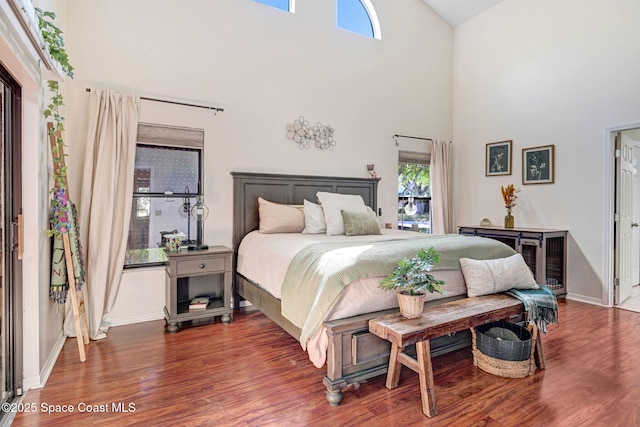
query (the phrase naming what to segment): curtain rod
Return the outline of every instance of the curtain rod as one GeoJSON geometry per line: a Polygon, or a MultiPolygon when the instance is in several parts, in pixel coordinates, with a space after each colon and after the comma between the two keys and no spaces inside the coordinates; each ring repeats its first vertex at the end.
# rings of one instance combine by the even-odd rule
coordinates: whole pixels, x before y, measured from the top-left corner
{"type": "Polygon", "coordinates": [[[397,140],[397,138],[401,137],[402,138],[416,139],[430,141],[434,141],[430,138],[419,137],[403,135],[395,134],[393,137],[395,141],[395,145],[398,146],[399,146],[399,144],[397,140]]]}
{"type": "Polygon", "coordinates": [[[402,137],[403,138],[418,139],[423,140],[434,141],[430,138],[418,137],[413,136],[409,136],[396,134],[395,136],[394,134],[394,138],[402,137]]]}
{"type": "MultiPolygon", "coordinates": [[[[169,100],[140,96],[140,99],[143,100],[158,102],[167,103],[177,105],[206,109],[215,111],[216,112],[224,112],[224,108],[202,105],[187,103],[169,100]]],[[[93,90],[90,88],[86,88],[86,92],[90,92],[93,90]]]]}

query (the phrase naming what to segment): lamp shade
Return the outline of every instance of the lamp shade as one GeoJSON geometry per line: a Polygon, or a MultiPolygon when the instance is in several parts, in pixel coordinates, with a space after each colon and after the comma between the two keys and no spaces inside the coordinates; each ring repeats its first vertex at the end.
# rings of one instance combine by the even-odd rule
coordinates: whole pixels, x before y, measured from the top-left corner
{"type": "Polygon", "coordinates": [[[197,220],[204,221],[208,217],[209,211],[208,207],[203,203],[203,196],[199,195],[196,203],[192,206],[191,210],[191,214],[193,218],[197,220]]]}

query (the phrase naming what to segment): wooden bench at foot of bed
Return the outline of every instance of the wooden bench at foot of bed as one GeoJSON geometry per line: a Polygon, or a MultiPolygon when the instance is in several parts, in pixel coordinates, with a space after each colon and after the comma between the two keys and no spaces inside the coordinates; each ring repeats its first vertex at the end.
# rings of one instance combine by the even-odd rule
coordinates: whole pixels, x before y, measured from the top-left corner
{"type": "MultiPolygon", "coordinates": [[[[397,309],[392,309],[375,313],[370,313],[345,319],[325,322],[329,341],[329,345],[327,353],[327,374],[323,381],[327,389],[327,399],[332,406],[339,405],[343,397],[342,391],[349,386],[361,383],[368,379],[387,373],[391,349],[391,342],[380,337],[370,331],[370,320],[396,316],[400,316],[397,309]]],[[[467,327],[447,331],[430,340],[430,353],[433,358],[471,345],[471,334],[467,327]]],[[[436,310],[444,304],[461,305],[475,299],[462,296],[457,296],[426,302],[424,312],[436,310]]],[[[496,295],[498,299],[508,298],[512,307],[513,315],[501,317],[501,319],[512,317],[516,322],[524,319],[523,313],[524,307],[517,299],[503,295],[496,295]]],[[[413,348],[409,350],[413,353],[413,348]]]]}
{"type": "MultiPolygon", "coordinates": [[[[392,346],[386,383],[387,388],[392,389],[398,386],[401,366],[406,366],[419,374],[423,413],[430,417],[437,415],[437,408],[429,342],[434,338],[479,326],[487,322],[508,319],[522,313],[523,305],[520,300],[504,294],[494,294],[457,300],[425,309],[421,317],[414,319],[406,319],[398,313],[374,318],[369,321],[369,329],[371,333],[390,342],[392,346]],[[405,346],[416,344],[417,358],[409,357],[404,351],[405,346]]],[[[536,363],[540,369],[544,369],[544,363],[541,340],[537,338],[535,350],[536,363]]]]}

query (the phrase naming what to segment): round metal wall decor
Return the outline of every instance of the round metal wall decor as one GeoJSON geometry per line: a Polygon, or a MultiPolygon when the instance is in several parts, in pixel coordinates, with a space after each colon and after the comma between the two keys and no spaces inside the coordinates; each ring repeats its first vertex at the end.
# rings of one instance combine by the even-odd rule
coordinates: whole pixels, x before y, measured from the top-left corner
{"type": "Polygon", "coordinates": [[[293,121],[295,122],[286,125],[287,133],[286,135],[288,139],[291,139],[298,144],[298,149],[308,149],[311,145],[323,150],[334,150],[336,143],[334,139],[333,140],[334,130],[330,125],[324,125],[319,122],[312,126],[310,126],[309,121],[302,116],[293,121]]]}

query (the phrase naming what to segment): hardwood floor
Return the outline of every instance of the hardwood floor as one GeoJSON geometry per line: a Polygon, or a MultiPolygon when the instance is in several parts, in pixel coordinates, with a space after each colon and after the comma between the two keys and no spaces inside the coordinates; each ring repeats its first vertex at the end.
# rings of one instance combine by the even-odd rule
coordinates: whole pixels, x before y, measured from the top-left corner
{"type": "Polygon", "coordinates": [[[232,324],[213,323],[185,329],[175,334],[165,333],[163,320],[111,328],[108,339],[90,343],[85,364],[79,362],[75,340],[68,339],[44,390],[30,390],[22,402],[25,407],[34,406],[37,411],[17,413],[13,426],[141,425],[170,426],[357,426],[422,425],[431,426],[640,426],[640,314],[624,310],[609,309],[571,301],[560,300],[560,325],[551,325],[543,340],[547,368],[525,379],[507,379],[488,374],[473,366],[470,348],[434,359],[434,373],[439,414],[430,419],[422,415],[417,374],[403,367],[398,389],[386,390],[382,376],[345,391],[342,405],[330,408],[325,398],[322,382],[324,371],[313,367],[298,343],[260,313],[236,314],[232,324]],[[61,412],[63,405],[70,405],[74,412],[61,412]],[[79,412],[87,408],[105,412],[79,412]],[[50,407],[53,413],[45,413],[42,409],[50,407]]]}

